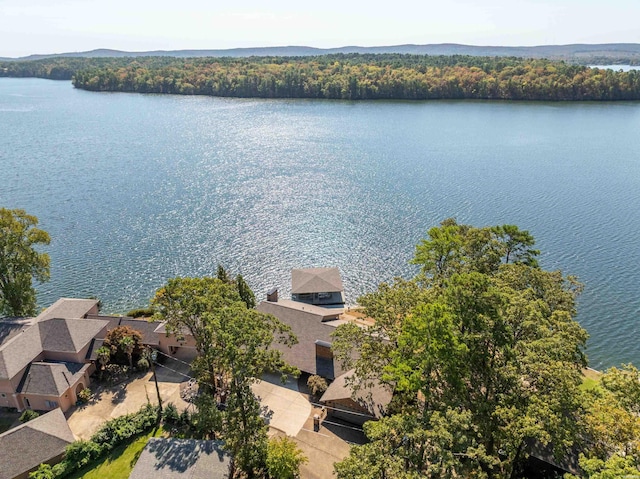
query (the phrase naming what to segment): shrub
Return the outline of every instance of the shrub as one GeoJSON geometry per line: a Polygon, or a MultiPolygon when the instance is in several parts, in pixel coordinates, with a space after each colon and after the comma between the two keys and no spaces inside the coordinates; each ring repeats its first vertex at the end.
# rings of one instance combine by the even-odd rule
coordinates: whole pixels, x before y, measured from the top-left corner
{"type": "Polygon", "coordinates": [[[148,370],[150,366],[150,364],[149,360],[144,357],[143,357],[139,359],[137,363],[137,369],[142,370],[148,370]]]}
{"type": "Polygon", "coordinates": [[[117,364],[109,364],[105,367],[105,371],[108,379],[111,384],[114,384],[125,378],[127,376],[128,368],[129,367],[117,364]]]}
{"type": "Polygon", "coordinates": [[[37,412],[29,409],[26,409],[22,414],[19,419],[21,423],[25,423],[36,418],[40,416],[41,415],[37,412]]]}
{"type": "Polygon", "coordinates": [[[73,470],[73,468],[69,466],[67,462],[63,461],[53,466],[52,471],[54,473],[54,477],[57,478],[62,478],[64,477],[73,470]]]}
{"type": "Polygon", "coordinates": [[[163,413],[163,418],[165,422],[170,425],[176,424],[179,420],[180,415],[174,403],[170,402],[164,407],[163,413]]]}
{"type": "Polygon", "coordinates": [[[297,446],[294,441],[286,437],[276,439],[273,438],[268,441],[266,465],[269,477],[273,479],[293,479],[299,477],[299,466],[309,461],[303,453],[297,446]]]}
{"type": "Polygon", "coordinates": [[[322,395],[326,391],[328,387],[327,381],[322,377],[318,375],[311,375],[307,381],[307,385],[312,395],[317,397],[322,395]]]}
{"type": "Polygon", "coordinates": [[[29,479],[55,479],[56,476],[52,468],[49,464],[40,464],[37,470],[33,471],[34,472],[29,473],[29,479]]]}
{"type": "Polygon", "coordinates": [[[86,403],[90,401],[92,396],[92,391],[88,388],[84,388],[84,389],[79,392],[81,393],[78,393],[78,403],[86,403]]]}
{"type": "Polygon", "coordinates": [[[157,407],[148,404],[135,413],[126,415],[115,418],[108,421],[92,436],[91,440],[100,446],[109,450],[125,440],[128,439],[149,429],[156,424],[158,411],[157,407]]]}
{"type": "Polygon", "coordinates": [[[74,442],[67,446],[65,450],[64,461],[68,465],[73,465],[73,468],[78,469],[82,468],[84,466],[101,455],[104,449],[99,445],[92,441],[79,440],[74,442]]]}
{"type": "Polygon", "coordinates": [[[149,308],[141,308],[137,309],[134,309],[126,313],[126,317],[127,316],[135,318],[144,317],[149,317],[153,316],[154,312],[153,309],[149,308]]]}

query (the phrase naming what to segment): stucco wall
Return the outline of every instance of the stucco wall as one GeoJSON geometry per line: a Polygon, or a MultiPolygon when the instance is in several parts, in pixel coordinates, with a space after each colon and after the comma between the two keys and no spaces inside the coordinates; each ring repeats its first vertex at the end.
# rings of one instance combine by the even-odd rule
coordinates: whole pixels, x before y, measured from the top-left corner
{"type": "Polygon", "coordinates": [[[65,412],[75,404],[75,395],[69,390],[59,397],[53,396],[45,396],[30,394],[22,395],[21,393],[18,397],[22,407],[19,409],[22,410],[27,409],[27,404],[25,400],[26,398],[29,403],[29,408],[38,411],[46,411],[56,409],[47,405],[46,401],[51,401],[56,402],[63,412],[65,412]]]}
{"type": "Polygon", "coordinates": [[[52,401],[57,402],[59,407],[65,412],[70,408],[75,405],[78,399],[76,391],[80,385],[82,390],[83,389],[90,386],[89,369],[84,375],[79,378],[60,396],[55,396],[28,394],[18,394],[18,409],[23,410],[27,408],[26,402],[24,401],[25,397],[29,402],[29,408],[35,410],[48,410],[55,409],[48,406],[46,401],[52,401]]]}
{"type": "Polygon", "coordinates": [[[18,404],[14,396],[14,389],[11,384],[11,382],[7,380],[0,380],[0,407],[19,408],[18,404]]]}

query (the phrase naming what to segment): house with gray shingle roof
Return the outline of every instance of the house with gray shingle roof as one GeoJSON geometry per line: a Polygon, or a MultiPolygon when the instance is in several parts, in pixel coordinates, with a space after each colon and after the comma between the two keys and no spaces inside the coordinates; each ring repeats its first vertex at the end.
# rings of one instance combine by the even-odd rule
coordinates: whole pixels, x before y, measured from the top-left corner
{"type": "Polygon", "coordinates": [[[77,402],[79,392],[89,386],[91,374],[95,371],[96,353],[109,331],[119,326],[128,326],[141,332],[143,345],[164,350],[169,354],[176,354],[180,348],[188,352],[195,352],[192,336],[176,343],[176,338],[164,330],[162,324],[120,316],[106,316],[98,314],[97,300],[62,298],[34,318],[0,318],[0,407],[11,407],[19,409],[49,410],[59,407],[65,411],[77,402]]]}
{"type": "Polygon", "coordinates": [[[35,319],[37,321],[41,321],[53,318],[84,318],[89,315],[98,314],[98,300],[94,299],[64,298],[60,298],[60,299],[40,313],[35,319]]]}
{"type": "Polygon", "coordinates": [[[57,409],[40,416],[22,425],[0,434],[0,448],[2,452],[0,468],[0,479],[27,479],[29,472],[34,470],[42,463],[55,464],[60,461],[67,445],[75,441],[74,437],[61,410],[57,409]]]}
{"type": "Polygon", "coordinates": [[[21,320],[9,319],[0,321],[0,407],[11,407],[21,409],[49,410],[59,407],[65,411],[76,403],[78,392],[88,386],[90,374],[95,370],[95,366],[85,359],[95,338],[105,335],[109,321],[102,319],[87,319],[87,315],[97,313],[97,301],[62,298],[35,318],[21,320]]]}

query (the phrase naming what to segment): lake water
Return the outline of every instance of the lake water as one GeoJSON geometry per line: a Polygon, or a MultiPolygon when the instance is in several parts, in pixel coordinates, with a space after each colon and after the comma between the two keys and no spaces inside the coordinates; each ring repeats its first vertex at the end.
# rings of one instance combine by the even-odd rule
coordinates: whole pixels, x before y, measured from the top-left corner
{"type": "Polygon", "coordinates": [[[259,100],[97,93],[74,90],[70,83],[33,79],[0,79],[0,206],[25,209],[40,218],[41,226],[51,234],[51,281],[39,288],[39,302],[44,307],[61,296],[99,296],[110,313],[146,305],[153,292],[171,276],[214,274],[218,263],[243,274],[261,299],[268,288],[275,285],[288,296],[291,267],[337,266],[342,270],[348,301],[397,275],[411,276],[415,269],[407,264],[426,230],[448,216],[477,226],[514,223],[537,237],[543,267],[577,275],[587,285],[579,305],[579,321],[591,334],[588,351],[592,366],[598,368],[629,361],[640,363],[639,327],[640,310],[640,103],[374,102],[259,100]]]}
{"type": "Polygon", "coordinates": [[[640,70],[640,66],[634,65],[636,66],[628,65],[590,65],[591,68],[608,69],[610,69],[616,71],[621,71],[628,72],[634,70],[640,70]]]}

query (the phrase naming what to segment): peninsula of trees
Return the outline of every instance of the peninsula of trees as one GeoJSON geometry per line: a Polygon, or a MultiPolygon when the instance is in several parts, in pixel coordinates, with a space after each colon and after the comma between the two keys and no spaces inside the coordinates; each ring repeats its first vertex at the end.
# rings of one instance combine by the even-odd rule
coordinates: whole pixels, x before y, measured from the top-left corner
{"type": "Polygon", "coordinates": [[[437,56],[391,54],[339,54],[309,57],[189,58],[155,57],[133,58],[60,58],[27,62],[0,62],[0,76],[32,76],[56,79],[72,79],[76,88],[94,91],[157,93],[253,98],[307,98],[357,100],[394,99],[404,100],[459,99],[566,101],[640,100],[640,71],[625,72],[585,67],[558,61],[509,57],[437,56]]]}

